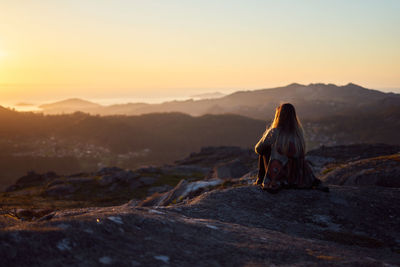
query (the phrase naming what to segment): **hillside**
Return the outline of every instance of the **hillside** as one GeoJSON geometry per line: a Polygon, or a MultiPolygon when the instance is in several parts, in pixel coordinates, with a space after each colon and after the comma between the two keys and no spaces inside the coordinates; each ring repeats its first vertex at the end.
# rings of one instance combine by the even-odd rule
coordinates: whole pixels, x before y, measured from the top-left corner
{"type": "MultiPolygon", "coordinates": [[[[359,180],[365,179],[366,183],[348,185],[329,185],[330,193],[313,190],[285,190],[272,195],[251,184],[256,173],[254,154],[237,147],[207,147],[172,165],[131,171],[109,168],[94,174],[79,174],[69,177],[64,177],[54,174],[24,176],[19,181],[19,186],[1,194],[0,235],[2,240],[0,264],[6,266],[14,265],[23,266],[41,265],[46,266],[86,266],[91,265],[148,266],[168,265],[175,266],[243,266],[248,265],[265,266],[397,266],[400,262],[400,219],[400,192],[398,186],[377,185],[366,175],[359,175],[359,180]],[[136,183],[137,188],[145,188],[151,197],[141,203],[132,189],[131,202],[125,189],[136,183]],[[159,193],[151,193],[149,189],[161,186],[158,181],[171,182],[171,173],[175,173],[176,187],[159,193]],[[94,203],[94,194],[102,189],[103,203],[94,203]],[[35,183],[44,189],[38,198],[33,195],[35,183]],[[62,186],[82,190],[73,192],[53,190],[62,186]],[[21,202],[29,191],[32,201],[28,205],[21,202]],[[150,199],[171,200],[162,204],[151,204],[150,199]],[[114,201],[119,194],[123,195],[118,204],[114,201]],[[86,193],[87,199],[82,198],[86,193]]],[[[375,144],[321,148],[308,153],[313,165],[321,168],[321,175],[332,168],[339,170],[347,164],[360,171],[364,167],[356,164],[360,161],[370,160],[376,165],[371,171],[378,175],[384,173],[388,160],[400,167],[399,154],[391,155],[384,153],[398,151],[399,147],[375,144]],[[359,151],[365,151],[359,158],[359,151]]],[[[400,168],[391,174],[399,179],[400,168]]]]}
{"type": "MultiPolygon", "coordinates": [[[[246,148],[252,148],[264,130],[269,121],[254,119],[234,114],[193,116],[180,113],[170,113],[148,114],[137,116],[95,116],[79,112],[73,114],[51,115],[17,112],[2,108],[0,112],[0,166],[2,170],[0,177],[0,190],[14,182],[16,178],[31,170],[38,172],[44,172],[50,169],[63,174],[93,171],[105,166],[115,166],[123,168],[134,168],[145,165],[158,165],[172,162],[204,146],[240,146],[246,148]]],[[[400,129],[400,114],[398,108],[392,107],[392,111],[388,109],[384,113],[360,114],[327,117],[322,120],[302,120],[308,150],[324,145],[343,145],[357,143],[378,143],[399,144],[398,133],[400,129]]]]}
{"type": "Polygon", "coordinates": [[[213,92],[211,93],[206,93],[194,95],[190,96],[195,99],[209,99],[220,98],[226,95],[220,92],[213,92]]]}
{"type": "Polygon", "coordinates": [[[55,114],[60,113],[58,114],[67,113],[73,113],[77,111],[85,112],[90,113],[96,113],[103,107],[99,104],[98,104],[88,101],[76,98],[71,98],[73,99],[68,99],[52,103],[44,104],[43,104],[38,107],[45,111],[45,113],[50,114],[55,114]]]}
{"type": "Polygon", "coordinates": [[[236,145],[244,147],[252,147],[265,128],[265,122],[235,115],[207,115],[199,117],[192,117],[188,115],[175,113],[167,114],[150,114],[139,116],[112,116],[102,117],[79,113],[67,115],[51,115],[45,116],[38,114],[13,112],[5,109],[4,113],[0,111],[0,166],[3,170],[0,174],[0,189],[15,182],[16,178],[31,170],[38,172],[44,172],[50,169],[64,174],[88,171],[93,171],[105,166],[116,166],[124,168],[134,168],[144,165],[158,165],[172,162],[204,146],[213,145],[236,145]]]}

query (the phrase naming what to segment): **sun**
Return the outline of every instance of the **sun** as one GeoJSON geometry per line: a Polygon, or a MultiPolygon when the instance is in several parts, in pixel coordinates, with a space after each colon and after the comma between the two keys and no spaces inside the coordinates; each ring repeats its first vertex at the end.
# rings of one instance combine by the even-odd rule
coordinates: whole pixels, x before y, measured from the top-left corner
{"type": "Polygon", "coordinates": [[[6,51],[0,48],[0,59],[6,57],[7,54],[6,51]]]}

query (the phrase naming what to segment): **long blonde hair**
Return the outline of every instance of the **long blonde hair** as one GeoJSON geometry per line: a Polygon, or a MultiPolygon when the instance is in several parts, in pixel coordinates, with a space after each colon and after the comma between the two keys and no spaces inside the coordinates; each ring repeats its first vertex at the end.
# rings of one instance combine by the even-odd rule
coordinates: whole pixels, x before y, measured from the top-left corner
{"type": "Polygon", "coordinates": [[[278,135],[276,139],[276,149],[284,154],[289,154],[290,142],[293,142],[294,147],[299,155],[305,154],[305,144],[302,126],[298,118],[297,117],[295,109],[293,105],[289,103],[285,103],[276,108],[275,117],[269,128],[265,131],[264,136],[265,136],[273,129],[278,128],[278,135]]]}

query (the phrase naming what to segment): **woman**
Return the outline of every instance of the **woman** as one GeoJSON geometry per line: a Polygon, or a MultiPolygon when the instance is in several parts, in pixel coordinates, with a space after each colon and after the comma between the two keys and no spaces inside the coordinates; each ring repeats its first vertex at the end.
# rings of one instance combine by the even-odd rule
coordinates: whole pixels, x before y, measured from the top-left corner
{"type": "Polygon", "coordinates": [[[296,115],[295,109],[293,105],[289,103],[285,103],[280,105],[276,110],[275,117],[271,125],[265,132],[255,147],[255,151],[259,154],[259,171],[257,180],[254,184],[261,185],[263,189],[274,194],[283,188],[316,188],[325,191],[329,188],[321,186],[321,181],[316,178],[305,159],[305,144],[302,127],[296,115]]]}

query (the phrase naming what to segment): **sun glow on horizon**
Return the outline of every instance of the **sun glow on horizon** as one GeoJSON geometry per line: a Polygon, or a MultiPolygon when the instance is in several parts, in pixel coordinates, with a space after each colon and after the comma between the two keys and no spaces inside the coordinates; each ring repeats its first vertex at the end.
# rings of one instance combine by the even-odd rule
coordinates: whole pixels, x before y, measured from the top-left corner
{"type": "Polygon", "coordinates": [[[399,32],[400,18],[395,11],[400,9],[400,1],[387,0],[376,2],[335,0],[331,1],[250,1],[206,0],[199,2],[173,0],[156,2],[128,1],[123,0],[105,1],[21,1],[3,0],[0,4],[3,19],[0,28],[0,98],[5,99],[16,99],[84,97],[88,98],[170,96],[192,95],[204,92],[256,89],[287,85],[294,82],[305,84],[320,82],[342,85],[351,82],[373,89],[400,87],[400,36],[399,32]]]}

